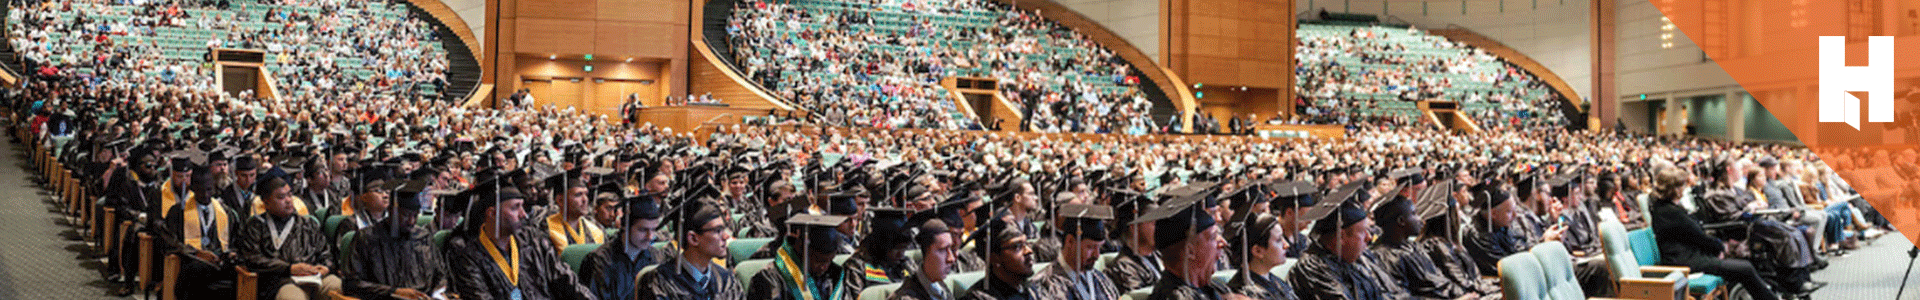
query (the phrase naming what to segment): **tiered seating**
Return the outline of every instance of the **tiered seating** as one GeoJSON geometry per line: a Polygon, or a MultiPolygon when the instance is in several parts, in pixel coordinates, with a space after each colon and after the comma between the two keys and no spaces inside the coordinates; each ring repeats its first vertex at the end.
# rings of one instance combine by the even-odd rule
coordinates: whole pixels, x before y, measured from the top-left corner
{"type": "Polygon", "coordinates": [[[1440,99],[1458,101],[1466,112],[1481,118],[1480,123],[1507,123],[1506,119],[1543,117],[1557,124],[1556,95],[1535,77],[1498,58],[1475,49],[1417,29],[1337,23],[1333,24],[1301,24],[1297,33],[1301,43],[1295,54],[1299,62],[1297,87],[1317,110],[1324,113],[1339,112],[1358,115],[1409,118],[1421,113],[1412,100],[1440,99]]]}
{"type": "Polygon", "coordinates": [[[265,68],[276,76],[282,96],[326,96],[350,93],[396,96],[437,96],[446,87],[447,54],[429,24],[412,15],[406,4],[381,1],[322,1],[299,5],[265,4],[258,0],[236,0],[224,9],[213,7],[182,7],[86,4],[72,4],[73,10],[62,10],[63,1],[50,1],[42,5],[23,7],[7,12],[9,29],[17,38],[11,41],[31,65],[51,65],[68,71],[68,75],[85,75],[133,82],[158,81],[186,84],[211,80],[211,67],[206,64],[211,47],[258,49],[268,50],[265,68]],[[102,69],[91,59],[97,56],[125,56],[127,60],[148,62],[102,69]],[[178,8],[177,16],[168,12],[178,8]]]}
{"type": "Polygon", "coordinates": [[[1153,122],[1146,116],[1152,104],[1144,98],[1130,67],[1111,52],[1063,26],[990,1],[964,0],[880,4],[826,0],[802,0],[780,3],[748,1],[734,8],[727,29],[736,64],[753,80],[789,100],[815,111],[846,111],[854,123],[881,125],[901,123],[914,127],[964,128],[972,125],[937,80],[947,77],[998,77],[1003,95],[1022,111],[1033,111],[1028,119],[1045,131],[1119,132],[1130,127],[1149,128],[1153,122]],[[1017,106],[1038,105],[1032,110],[1017,106]]]}

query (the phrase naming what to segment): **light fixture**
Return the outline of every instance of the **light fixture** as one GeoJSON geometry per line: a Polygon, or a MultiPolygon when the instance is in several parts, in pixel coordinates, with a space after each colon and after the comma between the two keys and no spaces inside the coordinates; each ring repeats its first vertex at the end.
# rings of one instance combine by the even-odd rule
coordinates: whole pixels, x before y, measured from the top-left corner
{"type": "Polygon", "coordinates": [[[549,57],[549,61],[557,59],[557,54],[550,54],[549,57]]]}
{"type": "Polygon", "coordinates": [[[594,59],[594,55],[592,54],[585,54],[584,56],[584,60],[588,61],[592,61],[594,59]]]}
{"type": "Polygon", "coordinates": [[[629,63],[633,62],[634,58],[630,57],[625,59],[625,62],[629,63]]]}

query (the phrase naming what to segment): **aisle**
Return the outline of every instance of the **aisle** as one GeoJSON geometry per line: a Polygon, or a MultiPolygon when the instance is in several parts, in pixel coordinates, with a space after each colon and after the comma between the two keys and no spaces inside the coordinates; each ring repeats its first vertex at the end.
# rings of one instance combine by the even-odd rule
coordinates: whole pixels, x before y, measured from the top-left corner
{"type": "MultiPolygon", "coordinates": [[[[1814,299],[1893,299],[1900,290],[1901,280],[1910,260],[1907,251],[1913,248],[1913,244],[1897,232],[1883,235],[1875,240],[1872,245],[1863,246],[1845,257],[1831,258],[1829,268],[1812,274],[1813,280],[1828,282],[1828,286],[1815,293],[1814,299]]],[[[1920,275],[1909,279],[1907,290],[1900,298],[1905,299],[1920,299],[1920,275]]]]}
{"type": "Polygon", "coordinates": [[[71,226],[66,226],[47,190],[38,187],[34,182],[37,175],[31,166],[22,146],[14,142],[4,142],[5,146],[0,146],[0,175],[0,196],[0,225],[0,254],[0,299],[119,299],[106,295],[109,286],[94,269],[100,262],[77,258],[81,250],[87,248],[82,242],[65,238],[78,234],[71,226]]]}

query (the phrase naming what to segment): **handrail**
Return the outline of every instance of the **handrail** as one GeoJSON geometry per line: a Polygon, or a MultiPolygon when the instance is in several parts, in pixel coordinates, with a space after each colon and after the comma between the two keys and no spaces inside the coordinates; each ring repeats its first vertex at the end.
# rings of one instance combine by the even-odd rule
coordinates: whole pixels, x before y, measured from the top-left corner
{"type": "Polygon", "coordinates": [[[494,84],[481,83],[475,86],[477,87],[470,93],[460,107],[466,108],[487,107],[493,107],[489,101],[494,88],[494,84]]]}

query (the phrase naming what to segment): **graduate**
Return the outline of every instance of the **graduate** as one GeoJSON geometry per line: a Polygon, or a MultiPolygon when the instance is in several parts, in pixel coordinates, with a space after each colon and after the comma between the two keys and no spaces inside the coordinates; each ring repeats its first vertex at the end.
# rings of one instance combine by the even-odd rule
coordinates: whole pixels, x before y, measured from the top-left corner
{"type": "MultiPolygon", "coordinates": [[[[369,227],[359,229],[345,261],[340,262],[345,294],[356,298],[375,300],[380,299],[419,300],[447,292],[450,285],[449,271],[441,253],[435,252],[432,237],[434,232],[416,222],[426,204],[421,197],[398,197],[388,211],[391,216],[369,227]]],[[[446,205],[452,202],[464,205],[473,195],[468,191],[433,189],[423,182],[411,182],[402,188],[415,194],[421,190],[446,205]]]]}
{"type": "Polygon", "coordinates": [[[580,277],[585,285],[600,299],[627,299],[636,292],[634,279],[643,268],[665,261],[663,251],[652,246],[664,216],[656,198],[645,195],[637,197],[630,197],[622,200],[628,211],[618,236],[586,255],[580,266],[580,277]]]}
{"type": "Polygon", "coordinates": [[[858,250],[845,261],[846,268],[860,272],[862,279],[867,281],[866,285],[881,285],[902,282],[913,272],[905,253],[909,248],[911,240],[910,229],[906,224],[914,211],[898,208],[877,208],[869,210],[873,216],[864,239],[858,245],[858,250]]]}
{"type": "Polygon", "coordinates": [[[323,298],[327,292],[341,290],[341,279],[331,271],[335,265],[332,242],[322,231],[320,223],[314,219],[297,213],[291,188],[283,178],[271,177],[259,185],[255,194],[262,195],[260,199],[264,213],[250,218],[239,228],[236,245],[241,265],[260,276],[258,292],[259,299],[302,299],[323,298]],[[315,286],[296,285],[292,276],[321,276],[321,282],[315,286]]]}
{"type": "Polygon", "coordinates": [[[856,300],[865,283],[858,272],[832,262],[844,238],[838,229],[848,222],[848,218],[843,216],[808,214],[799,214],[787,218],[785,222],[789,227],[789,233],[776,251],[774,261],[753,276],[746,290],[748,299],[793,300],[856,300]]]}
{"type": "Polygon", "coordinates": [[[1012,221],[1014,216],[1003,214],[998,214],[988,222],[981,236],[975,237],[981,239],[975,249],[987,262],[986,276],[958,299],[965,300],[1025,300],[1042,299],[1037,296],[1035,288],[1029,281],[1034,275],[1030,258],[1032,253],[1029,236],[1024,233],[1012,221]]]}
{"type": "Polygon", "coordinates": [[[1360,194],[1366,180],[1356,180],[1337,189],[1324,201],[1303,216],[1315,220],[1310,229],[1315,240],[1288,277],[1300,299],[1318,299],[1322,300],[1349,299],[1357,300],[1406,299],[1411,297],[1399,283],[1392,281],[1392,276],[1367,247],[1372,223],[1361,203],[1365,202],[1360,194]]]}
{"type": "Polygon", "coordinates": [[[1281,226],[1279,219],[1269,214],[1249,211],[1238,214],[1229,224],[1228,228],[1229,258],[1240,271],[1228,281],[1228,288],[1235,293],[1258,299],[1297,299],[1292,286],[1273,272],[1274,268],[1285,263],[1287,259],[1285,255],[1291,245],[1281,226]]]}
{"type": "MultiPolygon", "coordinates": [[[[900,288],[886,299],[890,300],[954,300],[956,292],[948,289],[944,282],[956,262],[955,253],[959,248],[954,234],[944,221],[936,218],[919,225],[914,230],[914,242],[922,252],[922,259],[915,265],[919,271],[904,279],[900,288]]],[[[935,215],[931,211],[915,215],[935,215]]]]}
{"type": "Polygon", "coordinates": [[[504,300],[578,299],[595,299],[591,292],[583,286],[566,263],[560,260],[545,232],[522,226],[527,217],[522,203],[527,199],[517,189],[507,185],[483,186],[468,208],[467,225],[448,238],[443,254],[447,260],[452,278],[452,291],[465,300],[499,299],[504,300]]]}
{"type": "Polygon", "coordinates": [[[1482,296],[1472,284],[1476,282],[1461,283],[1446,275],[1433,258],[1433,254],[1418,246],[1417,236],[1425,232],[1425,220],[1446,212],[1445,192],[1435,193],[1436,189],[1442,191],[1449,187],[1435,186],[1419,195],[1418,203],[1407,198],[1396,197],[1379,203],[1371,210],[1383,234],[1376,240],[1371,250],[1378,255],[1394,281],[1403,284],[1412,296],[1424,299],[1478,299],[1482,296]]]}
{"type": "MultiPolygon", "coordinates": [[[[672,254],[661,265],[651,272],[642,273],[633,284],[632,298],[602,293],[602,299],[677,300],[747,300],[743,285],[738,282],[735,273],[724,265],[714,262],[727,256],[726,242],[730,239],[725,212],[719,204],[704,200],[695,200],[676,210],[673,223],[682,228],[675,238],[681,252],[672,254]]],[[[628,207],[643,206],[649,201],[629,200],[628,207]]],[[[634,256],[634,252],[628,251],[625,255],[634,256]]],[[[622,277],[609,277],[616,281],[622,277]]]]}
{"type": "Polygon", "coordinates": [[[1204,198],[1190,196],[1182,198],[1140,217],[1136,222],[1155,222],[1154,246],[1163,254],[1168,254],[1162,262],[1163,271],[1147,299],[1152,300],[1246,299],[1250,299],[1243,295],[1235,294],[1224,285],[1214,284],[1210,278],[1219,265],[1218,261],[1224,243],[1220,227],[1214,217],[1204,209],[1204,198]]]}
{"type": "Polygon", "coordinates": [[[1159,280],[1161,273],[1161,265],[1158,249],[1154,244],[1155,222],[1136,221],[1139,216],[1157,208],[1156,201],[1147,195],[1129,191],[1124,191],[1122,198],[1114,207],[1118,229],[1115,234],[1121,245],[1118,256],[1103,270],[1119,290],[1130,291],[1148,287],[1159,280]]]}
{"type": "Polygon", "coordinates": [[[1061,242],[1059,257],[1054,263],[1040,270],[1032,281],[1039,297],[1045,299],[1094,300],[1117,300],[1122,294],[1105,274],[1093,269],[1093,264],[1099,259],[1101,246],[1107,239],[1106,221],[1112,219],[1111,207],[1081,204],[1069,204],[1061,207],[1059,211],[1061,242]]]}

